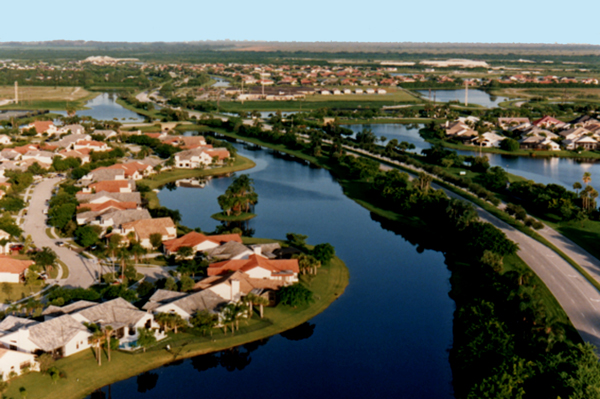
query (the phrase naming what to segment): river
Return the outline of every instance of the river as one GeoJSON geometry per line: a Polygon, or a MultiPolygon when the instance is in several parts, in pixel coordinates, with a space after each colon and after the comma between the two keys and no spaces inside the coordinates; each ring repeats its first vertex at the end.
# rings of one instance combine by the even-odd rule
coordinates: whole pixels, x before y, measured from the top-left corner
{"type": "MultiPolygon", "coordinates": [[[[287,232],[307,234],[309,244],[328,242],[335,246],[337,255],[345,261],[350,271],[350,283],[343,295],[321,314],[299,329],[270,338],[267,342],[246,346],[237,350],[185,360],[111,385],[112,398],[134,398],[195,397],[201,394],[210,398],[253,397],[311,398],[354,397],[452,398],[452,392],[448,350],[452,343],[452,326],[454,303],[448,296],[450,275],[442,253],[426,249],[383,227],[367,210],[345,196],[341,187],[327,171],[277,157],[267,150],[249,151],[238,145],[240,154],[253,160],[257,166],[247,172],[254,181],[259,200],[255,210],[258,216],[249,222],[257,237],[284,238],[287,232]]],[[[208,216],[218,211],[216,197],[224,192],[233,178],[212,179],[204,189],[180,187],[172,191],[165,188],[158,195],[162,206],[180,210],[183,224],[210,232],[218,223],[208,216]]]]}

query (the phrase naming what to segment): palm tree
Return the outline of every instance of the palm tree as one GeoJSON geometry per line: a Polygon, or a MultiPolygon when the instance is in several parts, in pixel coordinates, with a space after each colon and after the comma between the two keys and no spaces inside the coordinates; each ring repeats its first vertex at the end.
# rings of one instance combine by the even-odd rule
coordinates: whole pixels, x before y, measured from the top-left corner
{"type": "Polygon", "coordinates": [[[585,172],[583,176],[583,181],[587,186],[591,181],[591,173],[589,172],[585,172]]]}
{"type": "Polygon", "coordinates": [[[113,333],[113,328],[110,326],[105,326],[103,330],[104,336],[105,342],[106,340],[108,362],[109,361],[110,363],[111,359],[111,337],[113,333]]]}
{"type": "Polygon", "coordinates": [[[253,305],[258,305],[259,307],[260,318],[263,318],[264,306],[268,305],[270,301],[266,298],[252,293],[250,293],[242,299],[248,304],[249,310],[249,317],[251,318],[253,314],[253,305]]]}
{"type": "Polygon", "coordinates": [[[573,185],[573,189],[576,190],[577,195],[578,194],[580,189],[582,189],[582,187],[581,183],[577,182],[576,181],[573,185]]]}
{"type": "Polygon", "coordinates": [[[84,324],[92,334],[90,338],[93,343],[95,347],[97,361],[99,366],[101,366],[101,344],[104,339],[105,335],[101,328],[97,324],[93,323],[84,323],[84,324]]]}
{"type": "Polygon", "coordinates": [[[131,255],[128,249],[126,248],[120,248],[117,252],[117,258],[121,266],[121,280],[125,279],[124,278],[124,275],[127,263],[131,262],[130,261],[130,255],[131,255]]]}

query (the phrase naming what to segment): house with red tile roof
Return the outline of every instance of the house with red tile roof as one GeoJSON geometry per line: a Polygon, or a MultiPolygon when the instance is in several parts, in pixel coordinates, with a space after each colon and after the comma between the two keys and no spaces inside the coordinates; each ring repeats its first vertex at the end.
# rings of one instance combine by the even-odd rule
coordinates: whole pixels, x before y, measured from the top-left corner
{"type": "Polygon", "coordinates": [[[539,119],[532,122],[532,125],[543,128],[555,127],[560,128],[567,126],[565,125],[567,124],[557,119],[550,116],[543,116],[545,117],[539,119]]]}
{"type": "Polygon", "coordinates": [[[129,180],[109,180],[105,181],[101,181],[90,184],[88,187],[79,192],[83,194],[105,191],[109,193],[132,193],[135,189],[135,183],[129,180]]]}
{"type": "Polygon", "coordinates": [[[246,259],[238,259],[228,260],[212,264],[208,268],[208,276],[214,276],[226,274],[233,271],[238,271],[246,273],[250,278],[259,279],[264,279],[279,280],[285,283],[293,283],[298,281],[299,265],[297,259],[285,259],[271,260],[257,254],[253,254],[246,259]]]}
{"type": "Polygon", "coordinates": [[[52,121],[34,121],[22,129],[22,131],[26,129],[36,128],[35,129],[36,131],[38,136],[43,135],[41,134],[47,133],[48,135],[53,134],[57,132],[57,128],[52,121]]]}
{"type": "Polygon", "coordinates": [[[192,231],[176,239],[168,240],[163,242],[164,249],[167,256],[175,254],[182,247],[191,247],[196,252],[203,251],[217,247],[231,241],[242,243],[241,235],[237,234],[231,234],[207,236],[199,232],[192,231]]]}
{"type": "Polygon", "coordinates": [[[122,224],[121,229],[112,230],[115,232],[125,237],[130,233],[134,233],[136,241],[137,240],[143,248],[152,249],[153,247],[150,241],[150,236],[154,234],[160,234],[163,242],[169,240],[175,239],[177,236],[177,229],[175,224],[169,216],[165,218],[145,219],[122,224]]]}
{"type": "Polygon", "coordinates": [[[89,209],[89,211],[98,212],[113,209],[119,210],[136,209],[140,208],[136,202],[121,202],[114,200],[109,200],[102,203],[86,203],[78,205],[77,210],[85,209],[89,209]]]}
{"type": "Polygon", "coordinates": [[[0,255],[0,282],[15,283],[21,282],[24,278],[27,270],[35,262],[28,260],[21,260],[13,258],[9,256],[4,255],[0,255]]]}
{"type": "Polygon", "coordinates": [[[86,149],[92,151],[99,152],[103,152],[112,150],[106,143],[93,140],[82,140],[73,144],[72,147],[73,150],[81,150],[86,149]]]}
{"type": "Polygon", "coordinates": [[[63,158],[76,158],[81,160],[82,165],[90,162],[90,158],[89,153],[90,152],[86,153],[82,151],[70,150],[69,150],[64,149],[60,151],[59,150],[58,155],[63,158]]]}

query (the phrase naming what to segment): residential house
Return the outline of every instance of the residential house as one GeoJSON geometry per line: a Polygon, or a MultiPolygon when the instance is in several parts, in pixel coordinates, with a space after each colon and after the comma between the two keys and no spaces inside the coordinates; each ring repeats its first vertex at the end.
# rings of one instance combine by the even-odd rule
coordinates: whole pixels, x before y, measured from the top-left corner
{"type": "Polygon", "coordinates": [[[22,153],[19,152],[9,148],[4,148],[0,153],[0,161],[10,161],[17,160],[21,159],[22,153]]]}
{"type": "Polygon", "coordinates": [[[282,280],[260,279],[251,278],[246,274],[240,271],[236,271],[223,275],[213,276],[204,278],[195,284],[193,289],[194,291],[209,290],[213,292],[226,300],[235,302],[239,301],[241,297],[251,293],[259,295],[263,295],[270,300],[276,299],[268,293],[280,289],[284,284],[282,280]]]}
{"type": "Polygon", "coordinates": [[[108,181],[101,181],[90,184],[89,186],[83,189],[80,193],[91,193],[105,191],[111,193],[131,193],[136,190],[135,183],[131,180],[110,180],[108,181]]]}
{"type": "Polygon", "coordinates": [[[297,259],[285,259],[273,260],[265,258],[257,254],[253,254],[246,259],[240,259],[228,260],[212,264],[208,268],[208,276],[213,276],[225,274],[232,271],[240,271],[246,273],[250,278],[263,279],[280,280],[285,283],[293,283],[298,281],[299,265],[297,259]]]}
{"type": "Polygon", "coordinates": [[[29,260],[21,260],[17,259],[4,255],[0,255],[0,282],[14,283],[18,283],[24,280],[25,275],[29,267],[35,263],[29,260]]]}
{"type": "Polygon", "coordinates": [[[88,212],[83,212],[76,215],[77,223],[81,225],[84,224],[97,225],[105,229],[112,227],[118,227],[126,223],[146,219],[151,219],[152,217],[147,209],[132,209],[122,210],[113,209],[109,210],[97,212],[92,211],[88,212]]]}
{"type": "Polygon", "coordinates": [[[121,202],[114,200],[109,200],[102,203],[85,203],[78,205],[78,211],[82,213],[84,208],[86,211],[99,212],[105,211],[113,209],[119,210],[134,209],[139,209],[140,205],[135,202],[121,202]]]}
{"type": "Polygon", "coordinates": [[[139,192],[123,193],[119,192],[115,193],[104,191],[93,193],[83,193],[81,192],[76,194],[76,198],[80,204],[101,204],[105,203],[109,201],[124,202],[133,202],[139,205],[141,204],[141,195],[139,192]]]}
{"type": "Polygon", "coordinates": [[[8,136],[4,134],[1,134],[0,137],[0,144],[4,145],[8,145],[12,144],[12,139],[8,136]]]}
{"type": "Polygon", "coordinates": [[[156,309],[156,308],[174,300],[181,298],[187,295],[186,293],[173,291],[162,289],[157,289],[154,293],[143,306],[142,309],[148,311],[152,311],[156,309]]]}
{"type": "Polygon", "coordinates": [[[598,149],[600,147],[600,143],[592,137],[585,135],[582,135],[569,139],[564,140],[563,144],[567,150],[575,150],[581,148],[589,151],[598,149]]]}
{"type": "Polygon", "coordinates": [[[117,132],[116,132],[113,130],[95,130],[91,133],[94,135],[100,135],[104,137],[104,141],[105,140],[118,136],[117,132]]]}
{"type": "Polygon", "coordinates": [[[57,128],[52,121],[35,121],[24,127],[24,129],[28,129],[35,128],[37,135],[41,136],[41,135],[45,133],[49,135],[53,134],[57,132],[57,128]]]}
{"type": "Polygon", "coordinates": [[[567,124],[557,119],[550,116],[544,116],[544,117],[532,122],[532,125],[542,128],[564,128],[567,124]]]}
{"type": "Polygon", "coordinates": [[[143,163],[139,161],[134,161],[122,164],[117,164],[107,167],[102,167],[95,170],[118,170],[123,171],[124,177],[128,179],[139,180],[150,175],[156,173],[151,165],[143,163]]]}
{"type": "Polygon", "coordinates": [[[63,137],[59,140],[51,143],[58,148],[63,148],[69,150],[75,150],[74,145],[78,142],[83,141],[87,141],[91,140],[91,136],[87,134],[69,134],[63,137]]]}
{"type": "Polygon", "coordinates": [[[221,310],[227,303],[225,299],[210,290],[203,290],[178,298],[176,297],[171,300],[164,300],[158,306],[153,309],[154,314],[163,313],[173,313],[177,314],[187,321],[197,313],[203,311],[207,311],[213,314],[219,314],[221,310]]]}
{"type": "Polygon", "coordinates": [[[12,350],[16,350],[21,352],[39,354],[44,352],[50,353],[55,357],[65,357],[87,349],[92,345],[89,339],[91,334],[85,326],[70,315],[64,315],[43,322],[30,325],[26,327],[0,337],[0,343],[12,350]]]}
{"type": "Polygon", "coordinates": [[[234,241],[230,241],[217,247],[208,249],[204,251],[209,258],[215,260],[243,259],[247,259],[251,255],[255,253],[259,253],[259,249],[255,250],[251,249],[239,242],[234,241]]]}
{"type": "MultiPolygon", "coordinates": [[[[5,254],[9,254],[10,252],[10,241],[11,235],[5,231],[0,229],[0,248],[0,254],[4,255],[5,254]],[[1,243],[4,242],[6,243],[3,246],[1,243]]],[[[1,190],[0,190],[1,192],[5,192],[1,190]]]]}
{"type": "Polygon", "coordinates": [[[173,221],[169,216],[164,218],[146,219],[125,223],[118,229],[112,230],[115,232],[125,237],[131,232],[133,232],[137,241],[145,248],[152,249],[153,247],[150,241],[150,237],[154,234],[160,234],[163,242],[177,237],[177,229],[173,221]]]}
{"type": "Polygon", "coordinates": [[[451,123],[447,121],[445,125],[444,125],[446,136],[451,137],[458,137],[464,139],[470,139],[478,136],[478,133],[472,129],[465,123],[458,121],[451,123]]]}
{"type": "Polygon", "coordinates": [[[512,127],[514,127],[525,124],[530,124],[530,122],[529,118],[515,117],[500,117],[502,118],[498,118],[498,126],[503,129],[507,130],[512,127]]]}
{"type": "Polygon", "coordinates": [[[83,184],[90,184],[91,182],[110,181],[122,181],[126,179],[125,171],[118,168],[114,169],[102,167],[91,171],[80,179],[83,184]]]}
{"type": "Polygon", "coordinates": [[[179,146],[185,149],[192,149],[200,147],[207,146],[206,139],[202,136],[166,136],[161,139],[164,144],[168,144],[174,146],[179,146]]]}
{"type": "Polygon", "coordinates": [[[600,121],[597,119],[589,115],[582,115],[569,122],[570,126],[581,127],[587,127],[588,125],[600,123],[600,121]]]}
{"type": "Polygon", "coordinates": [[[200,148],[177,152],[174,156],[175,163],[175,167],[180,168],[187,168],[192,169],[200,167],[209,166],[212,162],[212,157],[208,154],[206,150],[200,148]]]}
{"type": "Polygon", "coordinates": [[[84,135],[85,133],[85,129],[82,125],[78,124],[68,124],[70,125],[65,125],[58,128],[57,133],[58,134],[65,134],[84,135]]]}
{"type": "Polygon", "coordinates": [[[36,362],[34,354],[21,352],[4,348],[0,348],[0,378],[6,381],[13,375],[19,376],[23,373],[33,371],[39,371],[39,363],[36,362]]]}
{"type": "Polygon", "coordinates": [[[98,152],[104,152],[112,150],[106,143],[93,140],[82,140],[75,143],[71,146],[73,150],[86,150],[98,152]]]}
{"type": "Polygon", "coordinates": [[[81,160],[81,164],[83,165],[90,162],[90,157],[89,153],[83,151],[79,151],[63,149],[57,153],[60,157],[65,158],[77,158],[81,160]]]}
{"type": "Polygon", "coordinates": [[[549,150],[552,151],[560,151],[560,145],[554,141],[547,137],[539,135],[529,135],[531,136],[526,136],[519,141],[521,150],[522,149],[549,150]]]}
{"type": "Polygon", "coordinates": [[[500,146],[501,141],[505,139],[504,137],[492,132],[487,132],[482,135],[482,137],[476,137],[470,140],[470,144],[474,145],[491,148],[500,146]]]}
{"type": "Polygon", "coordinates": [[[233,241],[237,242],[241,244],[242,240],[240,234],[231,234],[207,236],[201,233],[192,231],[176,239],[168,240],[163,242],[164,249],[167,256],[175,254],[182,247],[188,247],[192,248],[194,252],[201,252],[218,247],[228,242],[233,241]]]}
{"type": "Polygon", "coordinates": [[[41,165],[45,167],[52,165],[53,160],[56,154],[48,151],[29,151],[23,155],[21,159],[24,161],[28,160],[32,160],[32,162],[37,162],[41,165]]]}

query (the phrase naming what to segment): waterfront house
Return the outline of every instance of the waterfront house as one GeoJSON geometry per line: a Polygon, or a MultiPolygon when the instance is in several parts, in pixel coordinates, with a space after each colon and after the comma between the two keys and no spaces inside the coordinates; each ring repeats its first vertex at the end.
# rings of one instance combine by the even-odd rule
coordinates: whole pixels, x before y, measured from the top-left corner
{"type": "Polygon", "coordinates": [[[444,126],[446,136],[451,137],[457,137],[463,139],[470,139],[478,136],[478,133],[472,129],[465,123],[460,121],[452,122],[447,121],[444,126]]]}
{"type": "Polygon", "coordinates": [[[475,137],[469,141],[473,145],[491,148],[500,146],[501,141],[505,139],[504,137],[492,132],[488,132],[483,134],[481,138],[479,137],[475,137]]]}
{"type": "Polygon", "coordinates": [[[32,324],[8,334],[0,336],[0,341],[5,347],[22,352],[38,354],[46,352],[51,354],[55,357],[66,357],[89,348],[91,344],[89,340],[91,334],[85,326],[70,315],[64,315],[43,322],[32,324]]]}
{"type": "Polygon", "coordinates": [[[4,348],[0,348],[0,375],[1,379],[6,381],[13,375],[17,376],[30,371],[39,371],[39,363],[36,362],[34,354],[21,352],[4,348]]]}
{"type": "MultiPolygon", "coordinates": [[[[209,258],[213,260],[245,259],[247,259],[251,255],[255,253],[255,251],[246,246],[239,242],[234,241],[230,241],[217,247],[208,249],[204,251],[209,258]]],[[[261,252],[257,249],[257,253],[261,252]]]]}
{"type": "Polygon", "coordinates": [[[147,209],[132,209],[120,210],[115,208],[101,211],[91,211],[78,213],[76,216],[76,220],[79,225],[87,224],[100,226],[105,230],[111,227],[118,227],[125,223],[146,219],[151,219],[151,216],[147,209]]]}
{"type": "Polygon", "coordinates": [[[81,183],[85,185],[89,184],[92,182],[122,180],[126,180],[125,171],[121,169],[98,168],[91,171],[80,179],[81,183]]]}
{"type": "Polygon", "coordinates": [[[178,238],[165,241],[163,243],[165,254],[168,256],[176,254],[181,247],[188,247],[192,248],[194,252],[200,252],[209,250],[220,246],[231,241],[237,242],[241,244],[242,240],[240,234],[231,234],[207,236],[201,233],[193,231],[178,238]]]}
{"type": "Polygon", "coordinates": [[[547,137],[539,135],[531,135],[525,137],[519,141],[521,150],[522,149],[549,150],[552,151],[560,151],[560,145],[554,141],[547,137]]]}
{"type": "Polygon", "coordinates": [[[236,271],[223,275],[206,277],[195,284],[193,289],[194,291],[209,290],[224,298],[229,301],[237,302],[243,296],[253,293],[257,295],[263,296],[273,302],[275,300],[273,292],[281,288],[284,284],[282,280],[260,279],[251,278],[246,274],[240,271],[236,271]]]}
{"type": "Polygon", "coordinates": [[[575,150],[579,148],[590,151],[595,150],[599,148],[600,144],[597,140],[592,137],[584,135],[583,135],[570,139],[564,140],[563,144],[567,150],[575,150]]]}
{"type": "Polygon", "coordinates": [[[186,293],[173,291],[162,289],[157,289],[153,294],[143,306],[142,309],[148,311],[153,311],[160,306],[164,305],[175,300],[183,297],[187,295],[186,293]]]}
{"type": "Polygon", "coordinates": [[[204,290],[181,297],[169,301],[165,301],[153,309],[154,314],[163,313],[173,313],[177,314],[187,321],[195,314],[202,311],[207,311],[213,314],[219,314],[221,309],[227,304],[227,300],[210,290],[204,290]]]}
{"type": "Polygon", "coordinates": [[[174,155],[175,165],[178,168],[185,168],[192,169],[209,165],[212,163],[213,159],[204,149],[199,148],[195,149],[187,150],[179,152],[174,155]]]}
{"type": "Polygon", "coordinates": [[[253,254],[246,259],[242,259],[228,260],[212,264],[208,268],[208,276],[213,276],[226,274],[232,271],[240,271],[246,273],[250,278],[263,279],[279,280],[285,283],[293,283],[298,281],[299,265],[297,259],[282,259],[274,260],[268,259],[257,254],[253,254]]]}
{"type": "Polygon", "coordinates": [[[532,121],[532,125],[542,128],[560,128],[558,129],[564,128],[567,124],[557,119],[550,116],[545,116],[533,122],[532,121]]]}
{"type": "Polygon", "coordinates": [[[114,209],[115,210],[139,209],[139,205],[135,202],[121,202],[114,200],[109,200],[102,203],[85,203],[78,205],[78,212],[84,212],[83,209],[87,211],[96,212],[101,212],[114,209]]]}
{"type": "Polygon", "coordinates": [[[18,283],[24,280],[26,272],[30,266],[34,264],[34,262],[30,260],[21,260],[13,258],[9,256],[4,255],[0,255],[0,282],[14,283],[18,283]]]}

